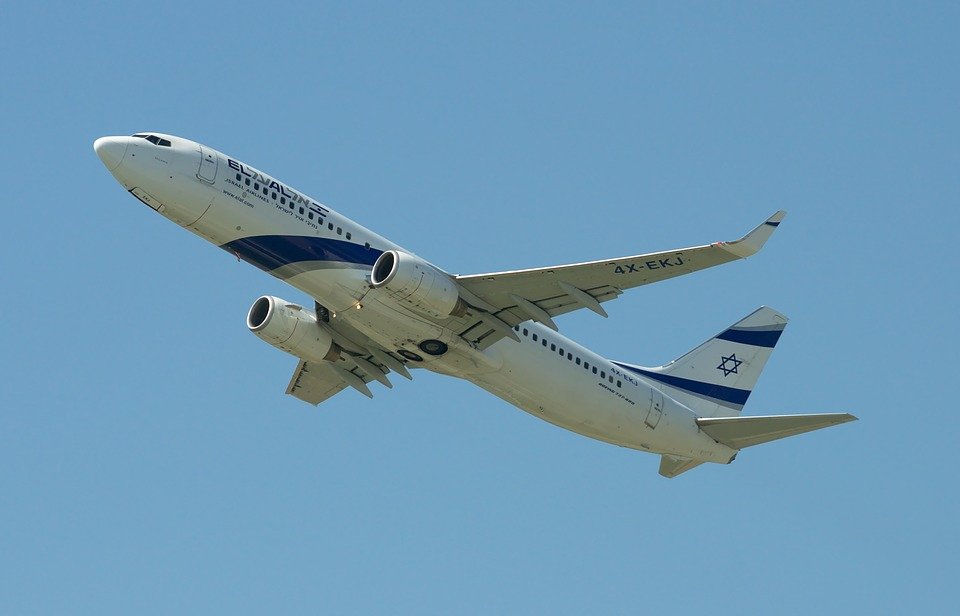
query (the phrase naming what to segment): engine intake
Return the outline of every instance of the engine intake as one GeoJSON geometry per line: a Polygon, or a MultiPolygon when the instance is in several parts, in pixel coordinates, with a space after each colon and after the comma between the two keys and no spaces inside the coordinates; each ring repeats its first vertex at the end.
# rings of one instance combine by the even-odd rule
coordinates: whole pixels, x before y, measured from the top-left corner
{"type": "Polygon", "coordinates": [[[467,305],[460,297],[456,282],[448,275],[416,256],[401,251],[391,250],[382,253],[375,263],[371,272],[371,285],[375,288],[383,288],[394,301],[413,310],[432,317],[445,318],[452,316],[461,316],[466,313],[467,305]]]}
{"type": "Polygon", "coordinates": [[[334,343],[330,334],[317,321],[316,314],[300,306],[272,296],[262,296],[255,301],[248,312],[247,325],[250,330],[261,339],[275,347],[307,361],[336,361],[340,356],[340,347],[334,343]]]}

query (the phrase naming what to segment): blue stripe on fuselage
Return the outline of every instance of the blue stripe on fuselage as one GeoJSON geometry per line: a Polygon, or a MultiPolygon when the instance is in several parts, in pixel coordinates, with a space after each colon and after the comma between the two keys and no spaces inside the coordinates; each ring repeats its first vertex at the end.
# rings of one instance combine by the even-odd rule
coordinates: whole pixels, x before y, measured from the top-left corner
{"type": "Polygon", "coordinates": [[[372,266],[382,251],[347,241],[313,236],[265,235],[237,239],[221,246],[225,250],[266,271],[271,271],[290,264],[307,261],[327,261],[372,266]]]}

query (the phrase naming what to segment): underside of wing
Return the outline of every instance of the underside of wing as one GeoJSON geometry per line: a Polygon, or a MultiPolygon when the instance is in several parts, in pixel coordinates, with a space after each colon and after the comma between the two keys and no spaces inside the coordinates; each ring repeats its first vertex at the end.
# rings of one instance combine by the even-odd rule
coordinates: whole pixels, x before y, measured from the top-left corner
{"type": "Polygon", "coordinates": [[[627,289],[665,280],[750,256],[758,251],[785,217],[785,211],[779,211],[739,240],[591,262],[523,270],[460,276],[456,279],[474,310],[464,318],[461,336],[481,346],[486,346],[508,334],[500,325],[513,326],[523,321],[534,320],[557,330],[553,317],[584,307],[606,317],[606,313],[600,304],[615,298],[627,289]]]}
{"type": "MultiPolygon", "coordinates": [[[[387,376],[392,371],[408,379],[412,378],[404,360],[398,358],[389,350],[385,349],[354,328],[342,322],[335,324],[321,316],[322,323],[318,325],[326,330],[340,349],[339,357],[333,361],[316,362],[301,360],[297,366],[285,392],[310,404],[317,405],[347,387],[351,387],[371,399],[374,395],[368,384],[376,380],[388,389],[393,387],[387,376]]],[[[316,314],[323,315],[326,311],[318,303],[316,314]]]]}
{"type": "Polygon", "coordinates": [[[339,376],[331,366],[318,362],[309,362],[301,360],[295,370],[287,389],[286,393],[311,404],[318,405],[347,387],[346,381],[339,376]]]}

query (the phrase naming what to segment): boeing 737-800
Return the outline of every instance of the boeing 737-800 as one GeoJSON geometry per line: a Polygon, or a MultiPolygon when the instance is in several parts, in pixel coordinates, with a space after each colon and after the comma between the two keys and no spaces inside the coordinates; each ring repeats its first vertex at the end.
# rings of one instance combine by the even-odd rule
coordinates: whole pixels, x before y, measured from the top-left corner
{"type": "Polygon", "coordinates": [[[615,299],[625,290],[748,257],[758,251],[786,216],[779,211],[739,240],[647,254],[550,267],[471,275],[452,275],[259,170],[197,142],[162,133],[138,133],[128,137],[102,137],[93,146],[109,173],[133,196],[164,217],[306,293],[315,303],[309,307],[268,295],[256,299],[247,314],[247,327],[262,340],[300,359],[285,392],[316,406],[347,387],[372,398],[371,381],[390,387],[389,372],[411,378],[411,368],[422,368],[467,380],[538,418],[597,440],[661,455],[660,474],[671,478],[704,462],[729,463],[745,447],[857,419],[850,414],[829,414],[743,417],[739,416],[788,319],[772,308],[761,307],[677,360],[660,367],[645,367],[608,360],[560,334],[554,318],[582,307],[606,317],[602,303],[615,299]]]}

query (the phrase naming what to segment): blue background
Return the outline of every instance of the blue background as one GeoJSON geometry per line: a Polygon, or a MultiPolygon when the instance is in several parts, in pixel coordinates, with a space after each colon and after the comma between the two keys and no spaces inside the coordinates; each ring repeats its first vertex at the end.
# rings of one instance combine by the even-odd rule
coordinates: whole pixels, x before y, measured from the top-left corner
{"type": "Polygon", "coordinates": [[[585,7],[547,3],[322,3],[313,8],[259,3],[49,4],[18,2],[1,8],[3,207],[0,423],[0,614],[337,613],[553,613],[936,612],[951,607],[958,562],[956,455],[957,267],[960,11],[955,3],[622,3],[585,7]],[[350,390],[316,409],[282,394],[295,362],[244,330],[246,308],[262,292],[306,302],[301,294],[174,226],[124,193],[91,150],[95,137],[154,130],[190,137],[246,161],[455,273],[472,273],[573,262],[734,239],[781,207],[790,213],[763,252],[750,260],[636,290],[608,305],[608,321],[588,312],[560,318],[562,331],[613,359],[655,366],[679,355],[764,303],[793,318],[744,414],[850,411],[862,421],[744,451],[731,466],[706,465],[671,481],[657,476],[657,457],[602,444],[550,426],[463,382],[420,372],[371,401],[350,390]]]}

